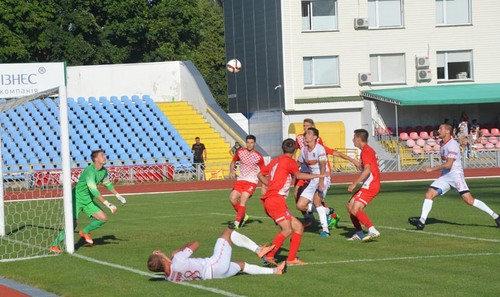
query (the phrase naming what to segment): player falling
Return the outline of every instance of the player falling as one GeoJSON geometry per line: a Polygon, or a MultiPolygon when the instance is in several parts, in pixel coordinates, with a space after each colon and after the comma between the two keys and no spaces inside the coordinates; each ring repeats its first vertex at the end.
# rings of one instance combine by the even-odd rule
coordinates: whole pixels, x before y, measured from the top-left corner
{"type": "Polygon", "coordinates": [[[410,224],[414,226],[419,230],[424,229],[426,220],[432,208],[433,200],[439,195],[444,195],[452,187],[456,189],[466,204],[476,207],[489,215],[495,220],[496,225],[500,228],[500,218],[498,214],[493,211],[490,207],[480,200],[473,198],[465,180],[461,159],[460,145],[456,140],[452,138],[453,127],[449,124],[443,122],[438,129],[439,137],[442,139],[440,151],[441,158],[443,162],[439,165],[434,167],[426,168],[424,172],[431,172],[441,170],[441,176],[432,183],[425,194],[424,200],[420,217],[412,217],[408,219],[410,224]]]}
{"type": "Polygon", "coordinates": [[[240,173],[229,197],[230,202],[237,213],[234,224],[236,229],[241,228],[250,217],[246,214],[246,203],[253,194],[257,186],[258,180],[257,176],[264,164],[264,160],[261,154],[255,150],[256,138],[253,134],[246,137],[246,148],[241,148],[237,150],[230,165],[230,177],[235,178],[235,163],[239,161],[240,169],[240,173]]]}
{"type": "MultiPolygon", "coordinates": [[[[91,219],[91,223],[79,231],[79,235],[89,244],[93,244],[93,240],[90,235],[90,232],[99,228],[107,222],[108,218],[102,209],[93,201],[95,197],[110,209],[112,213],[116,213],[118,208],[106,200],[99,191],[97,187],[100,183],[116,196],[116,197],[122,204],[126,204],[126,199],[117,192],[108,177],[108,172],[104,166],[108,160],[103,150],[96,150],[91,153],[92,164],[85,168],[81,174],[77,183],[72,192],[74,226],[76,229],[79,212],[82,212],[91,219]]],[[[65,231],[63,230],[52,244],[50,250],[57,253],[61,252],[58,246],[65,238],[65,231]]]]}
{"type": "Polygon", "coordinates": [[[364,129],[358,129],[354,131],[353,145],[361,150],[359,163],[356,161],[352,163],[357,167],[361,167],[362,171],[360,175],[352,184],[348,186],[348,191],[352,192],[360,182],[364,182],[361,187],[352,197],[348,202],[347,207],[352,222],[357,232],[348,240],[358,240],[369,241],[380,236],[380,232],[374,227],[370,219],[363,210],[380,191],[380,173],[378,163],[378,159],[374,150],[368,144],[368,132],[364,129]],[[368,228],[368,233],[366,236],[362,229],[361,224],[368,228]]]}

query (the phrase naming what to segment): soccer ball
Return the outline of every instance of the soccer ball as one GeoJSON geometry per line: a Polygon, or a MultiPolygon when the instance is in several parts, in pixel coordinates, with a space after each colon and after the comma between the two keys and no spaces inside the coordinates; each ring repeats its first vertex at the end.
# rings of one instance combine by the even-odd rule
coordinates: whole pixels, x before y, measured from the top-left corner
{"type": "Polygon", "coordinates": [[[236,73],[240,71],[241,67],[242,66],[240,61],[236,59],[231,59],[233,60],[228,61],[226,65],[227,70],[232,73],[236,73]]]}

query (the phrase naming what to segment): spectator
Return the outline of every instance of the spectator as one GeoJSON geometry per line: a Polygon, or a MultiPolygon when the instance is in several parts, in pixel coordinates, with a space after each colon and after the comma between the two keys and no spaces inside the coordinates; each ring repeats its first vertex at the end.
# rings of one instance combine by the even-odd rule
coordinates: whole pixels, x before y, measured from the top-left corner
{"type": "Polygon", "coordinates": [[[455,138],[456,140],[457,136],[458,128],[458,124],[457,120],[453,120],[452,127],[453,131],[452,129],[452,138],[455,138]]]}
{"type": "Polygon", "coordinates": [[[193,164],[196,169],[197,174],[197,178],[202,180],[206,179],[204,177],[205,162],[207,159],[207,152],[204,144],[200,142],[200,138],[196,136],[195,140],[195,144],[192,145],[193,160],[193,164]]]}
{"type": "Polygon", "coordinates": [[[465,112],[466,111],[463,111],[460,118],[460,122],[464,122],[464,121],[468,122],[469,120],[469,118],[465,112]]]}
{"type": "MultiPolygon", "coordinates": [[[[473,127],[469,136],[470,157],[471,158],[476,158],[477,156],[477,144],[479,140],[479,128],[475,129],[477,128],[473,127]]],[[[474,124],[474,119],[473,122],[474,124]]]]}
{"type": "Polygon", "coordinates": [[[231,156],[231,157],[235,157],[234,156],[237,150],[241,148],[241,146],[239,142],[237,140],[234,145],[230,150],[229,153],[231,156]]]}
{"type": "Polygon", "coordinates": [[[472,122],[471,126],[470,127],[471,133],[473,129],[477,130],[478,132],[480,129],[480,125],[477,121],[477,119],[473,119],[472,122]]]}

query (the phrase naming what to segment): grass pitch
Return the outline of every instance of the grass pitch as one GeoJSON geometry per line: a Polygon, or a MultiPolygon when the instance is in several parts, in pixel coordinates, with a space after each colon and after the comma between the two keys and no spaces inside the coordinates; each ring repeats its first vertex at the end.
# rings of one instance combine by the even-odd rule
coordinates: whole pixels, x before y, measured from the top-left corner
{"type": "MultiPolygon", "coordinates": [[[[75,232],[78,256],[64,255],[14,262],[0,263],[0,275],[41,288],[62,296],[465,296],[494,296],[498,290],[498,268],[500,264],[500,231],[489,216],[477,209],[464,204],[456,192],[452,191],[436,200],[424,231],[416,231],[407,222],[408,217],[420,215],[423,196],[430,182],[384,183],[380,194],[365,210],[383,236],[370,243],[346,241],[354,233],[344,205],[351,196],[346,192],[347,185],[335,185],[330,188],[327,200],[328,205],[335,208],[342,218],[338,229],[333,229],[331,238],[321,239],[317,230],[305,230],[298,256],[310,265],[291,267],[284,276],[254,275],[239,275],[230,279],[192,282],[185,285],[174,284],[155,279],[146,267],[146,260],[151,250],[159,248],[169,252],[192,240],[198,240],[202,246],[193,256],[198,257],[210,256],[216,239],[235,215],[228,201],[229,190],[127,196],[128,205],[120,208],[117,214],[111,215],[108,223],[92,234],[95,242],[94,246],[85,245],[75,232]]],[[[247,208],[252,220],[240,231],[260,244],[271,243],[279,228],[266,216],[259,199],[261,194],[255,194],[247,208]]],[[[467,180],[473,195],[489,205],[495,212],[500,212],[499,178],[467,180]]],[[[261,260],[249,251],[234,246],[232,258],[260,265],[261,260]]],[[[286,257],[289,245],[287,239],[279,256],[286,257]]],[[[288,198],[289,207],[296,216],[300,214],[293,206],[293,199],[288,198]]],[[[85,226],[89,221],[81,216],[79,228],[85,226]]]]}

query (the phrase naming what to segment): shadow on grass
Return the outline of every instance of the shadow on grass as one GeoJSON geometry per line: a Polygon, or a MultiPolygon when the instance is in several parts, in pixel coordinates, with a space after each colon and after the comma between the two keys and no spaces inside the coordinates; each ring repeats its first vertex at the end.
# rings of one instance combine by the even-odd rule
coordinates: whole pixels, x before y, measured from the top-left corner
{"type": "Polygon", "coordinates": [[[89,247],[91,247],[95,245],[103,245],[114,244],[118,244],[119,241],[127,241],[117,238],[113,235],[106,235],[99,238],[93,238],[94,244],[92,245],[87,244],[85,240],[81,237],[79,237],[79,239],[75,244],[75,250],[77,250],[82,247],[84,246],[89,247]]]}
{"type": "Polygon", "coordinates": [[[492,225],[477,224],[463,223],[455,222],[444,220],[433,218],[427,218],[425,225],[440,224],[444,224],[460,226],[482,227],[488,227],[497,228],[496,226],[492,225]]]}

